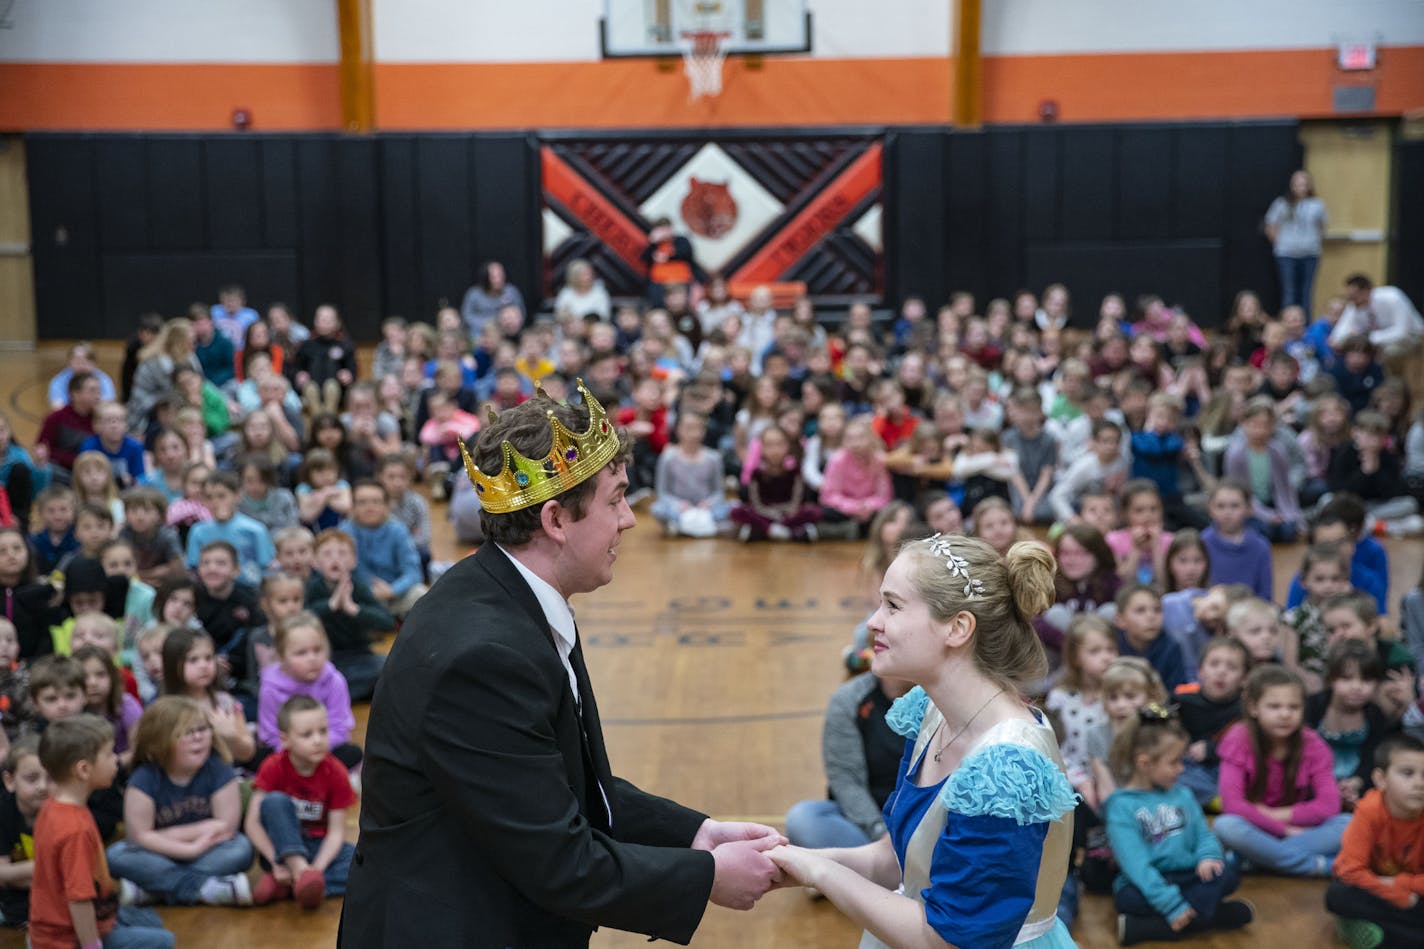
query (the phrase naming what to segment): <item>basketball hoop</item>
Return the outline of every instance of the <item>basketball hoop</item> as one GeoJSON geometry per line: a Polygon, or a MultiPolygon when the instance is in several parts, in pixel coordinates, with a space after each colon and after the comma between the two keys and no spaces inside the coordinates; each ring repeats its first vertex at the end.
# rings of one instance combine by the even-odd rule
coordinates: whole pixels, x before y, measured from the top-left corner
{"type": "Polygon", "coordinates": [[[682,37],[688,44],[683,49],[684,70],[690,85],[690,101],[706,96],[716,97],[722,91],[722,71],[727,52],[722,41],[732,35],[728,32],[706,31],[683,32],[682,37]]]}

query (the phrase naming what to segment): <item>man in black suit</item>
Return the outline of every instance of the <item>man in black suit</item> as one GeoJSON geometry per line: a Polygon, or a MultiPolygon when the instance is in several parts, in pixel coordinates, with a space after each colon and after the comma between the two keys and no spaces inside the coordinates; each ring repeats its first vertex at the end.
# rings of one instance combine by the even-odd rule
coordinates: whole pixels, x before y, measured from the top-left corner
{"type": "Polygon", "coordinates": [[[592,690],[567,597],[608,584],[621,534],[635,523],[626,499],[628,442],[585,391],[585,408],[556,404],[542,396],[506,411],[481,432],[468,472],[484,504],[485,545],[444,574],[412,610],[385,666],[372,704],[367,735],[361,830],[344,905],[339,945],[344,949],[363,947],[585,947],[594,928],[608,925],[686,944],[699,923],[707,901],[747,910],[779,877],[764,851],[783,841],[774,829],[756,824],[724,823],[641,790],[611,774],[592,690]],[[506,446],[525,456],[506,466],[506,446]]]}

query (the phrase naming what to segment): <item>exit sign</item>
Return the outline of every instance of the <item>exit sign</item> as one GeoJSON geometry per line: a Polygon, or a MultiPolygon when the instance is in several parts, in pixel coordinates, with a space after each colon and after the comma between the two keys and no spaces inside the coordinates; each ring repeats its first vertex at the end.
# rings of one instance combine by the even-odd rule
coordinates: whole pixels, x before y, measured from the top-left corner
{"type": "Polygon", "coordinates": [[[1377,49],[1375,43],[1343,43],[1339,45],[1338,54],[1338,64],[1340,69],[1349,71],[1372,70],[1376,65],[1377,49]]]}

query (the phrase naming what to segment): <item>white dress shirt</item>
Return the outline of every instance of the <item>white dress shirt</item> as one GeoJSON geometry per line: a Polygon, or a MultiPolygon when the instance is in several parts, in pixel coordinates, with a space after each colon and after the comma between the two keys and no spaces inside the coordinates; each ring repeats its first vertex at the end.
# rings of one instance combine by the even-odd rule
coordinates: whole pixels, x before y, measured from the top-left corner
{"type": "Polygon", "coordinates": [[[573,613],[568,603],[553,586],[533,572],[501,546],[495,545],[507,556],[534,593],[554,634],[554,640],[561,662],[565,669],[575,700],[581,701],[576,676],[572,668],[570,657],[575,645],[576,635],[573,613]]]}
{"type": "Polygon", "coordinates": [[[1406,295],[1398,288],[1391,286],[1380,286],[1372,288],[1369,306],[1362,308],[1348,304],[1330,335],[1328,344],[1337,348],[1347,337],[1360,334],[1367,335],[1372,344],[1379,346],[1402,343],[1424,336],[1424,320],[1406,295]]]}

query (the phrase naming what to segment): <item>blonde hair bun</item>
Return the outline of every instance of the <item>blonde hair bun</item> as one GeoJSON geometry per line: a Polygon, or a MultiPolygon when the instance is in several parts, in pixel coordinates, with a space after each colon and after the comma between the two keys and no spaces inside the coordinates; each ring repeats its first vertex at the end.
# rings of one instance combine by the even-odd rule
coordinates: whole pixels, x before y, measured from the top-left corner
{"type": "Polygon", "coordinates": [[[1014,544],[1005,555],[1005,562],[1008,574],[1008,581],[1016,610],[1024,621],[1030,622],[1044,613],[1056,600],[1055,584],[1056,562],[1051,552],[1042,544],[1036,541],[1023,541],[1014,544]]]}

